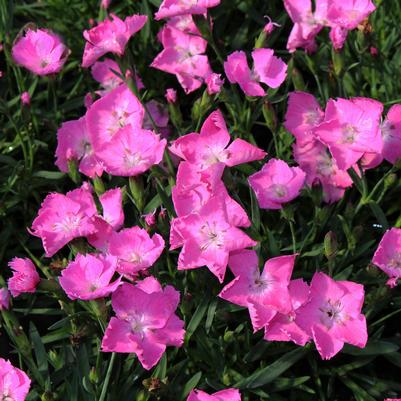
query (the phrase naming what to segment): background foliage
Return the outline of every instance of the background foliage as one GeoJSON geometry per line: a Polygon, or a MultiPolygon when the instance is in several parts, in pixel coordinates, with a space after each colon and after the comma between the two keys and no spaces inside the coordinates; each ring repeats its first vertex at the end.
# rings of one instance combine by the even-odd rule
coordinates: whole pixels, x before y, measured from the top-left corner
{"type": "MultiPolygon", "coordinates": [[[[311,345],[301,348],[290,344],[263,341],[261,332],[254,336],[246,311],[216,298],[221,287],[205,268],[183,273],[176,270],[176,254],[165,252],[153,269],[162,282],[174,284],[183,296],[179,312],[186,322],[187,334],[184,348],[169,350],[155,369],[145,372],[133,356],[117,355],[113,368],[109,369],[111,355],[98,352],[103,330],[110,311],[102,302],[70,302],[60,293],[51,289],[52,281],[44,282],[35,295],[16,298],[11,312],[3,312],[0,354],[27,371],[35,381],[28,400],[98,400],[145,400],[182,401],[194,386],[216,391],[227,386],[240,387],[245,401],[268,400],[372,401],[401,395],[400,289],[389,290],[384,284],[387,279],[369,262],[385,229],[391,226],[401,227],[400,175],[386,163],[367,174],[365,179],[346,192],[344,199],[333,205],[323,205],[319,190],[307,191],[282,213],[258,210],[245,178],[261,166],[255,163],[251,166],[235,168],[225,174],[225,182],[232,196],[241,201],[252,218],[251,236],[260,241],[260,254],[264,258],[292,252],[293,245],[300,254],[293,275],[309,279],[317,269],[332,273],[336,279],[350,279],[364,284],[366,291],[365,313],[368,319],[370,341],[364,350],[348,347],[330,361],[322,361],[311,345]],[[336,238],[336,252],[328,250],[329,238],[336,238]],[[361,201],[361,192],[372,193],[369,202],[361,201]],[[295,245],[291,235],[290,224],[295,230],[295,245]]],[[[75,187],[68,176],[59,172],[53,164],[57,130],[61,122],[79,117],[84,113],[83,98],[87,92],[96,90],[96,83],[80,64],[84,43],[81,32],[89,27],[89,19],[100,16],[97,0],[60,0],[22,1],[0,0],[0,41],[5,45],[0,55],[0,152],[0,240],[1,280],[8,278],[7,261],[14,256],[31,256],[51,280],[74,254],[74,247],[58,254],[65,258],[51,261],[43,257],[40,241],[29,235],[27,231],[45,195],[51,191],[64,192],[75,187]],[[10,59],[11,44],[21,28],[31,22],[59,33],[71,51],[67,64],[56,78],[38,78],[14,66],[10,59]],[[30,108],[22,108],[19,95],[27,89],[33,100],[30,108]]],[[[386,107],[401,102],[401,32],[401,3],[397,1],[377,1],[378,8],[370,18],[371,28],[351,33],[341,54],[333,54],[326,33],[319,36],[319,52],[308,57],[302,50],[291,55],[284,49],[291,25],[280,0],[223,0],[221,6],[212,10],[216,44],[224,57],[236,49],[251,50],[266,21],[263,16],[268,15],[282,26],[267,39],[267,46],[275,49],[289,64],[289,77],[278,91],[271,91],[267,99],[255,101],[244,99],[236,107],[231,90],[224,91],[213,101],[200,90],[188,96],[178,89],[182,121],[175,121],[174,136],[195,130],[210,111],[219,106],[224,111],[231,132],[258,144],[272,155],[291,162],[291,137],[281,125],[286,108],[288,92],[295,88],[312,92],[324,105],[329,97],[368,96],[382,101],[386,107]],[[378,56],[372,56],[369,50],[372,45],[378,49],[378,56]],[[272,109],[276,115],[277,124],[271,123],[272,109]]],[[[163,100],[165,88],[178,86],[175,77],[147,67],[161,49],[155,37],[162,23],[153,21],[130,42],[137,69],[147,88],[145,98],[163,100]]],[[[117,1],[112,2],[112,12],[122,17],[139,12],[152,16],[159,4],[159,0],[117,1]]],[[[146,208],[149,212],[163,199],[167,208],[168,183],[158,176],[160,186],[150,179],[146,192],[146,208]]],[[[128,199],[124,207],[130,224],[137,224],[140,215],[128,199]]],[[[208,50],[214,71],[224,72],[210,45],[208,50]]],[[[168,239],[168,223],[159,220],[158,230],[168,239]]],[[[127,180],[113,178],[106,186],[127,185],[127,180]]],[[[156,170],[149,177],[157,177],[156,170]]]]}

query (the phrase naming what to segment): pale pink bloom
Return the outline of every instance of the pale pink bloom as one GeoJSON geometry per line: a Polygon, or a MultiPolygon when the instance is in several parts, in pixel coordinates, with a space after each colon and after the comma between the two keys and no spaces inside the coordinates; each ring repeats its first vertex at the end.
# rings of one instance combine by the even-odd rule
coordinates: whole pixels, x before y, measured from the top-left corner
{"type": "Polygon", "coordinates": [[[314,52],[316,49],[315,37],[320,31],[326,23],[327,4],[327,0],[317,0],[314,12],[312,12],[312,0],[284,0],[284,5],[294,25],[288,39],[287,48],[290,52],[294,52],[298,48],[303,48],[309,52],[314,52]]]}
{"type": "Polygon", "coordinates": [[[354,29],[368,17],[376,8],[371,0],[330,0],[328,3],[328,8],[327,17],[330,25],[338,26],[344,29],[349,30],[354,29]]]}
{"type": "Polygon", "coordinates": [[[288,287],[291,300],[292,309],[288,314],[277,313],[265,328],[265,333],[264,338],[269,341],[291,341],[303,347],[308,342],[310,338],[295,322],[297,310],[308,301],[309,295],[309,286],[301,279],[291,280],[288,287]]]}
{"type": "Polygon", "coordinates": [[[207,87],[207,91],[209,95],[216,94],[220,92],[222,87],[224,83],[224,79],[221,78],[221,74],[212,73],[208,77],[207,76],[205,80],[207,87]]]}
{"type": "Polygon", "coordinates": [[[59,36],[50,31],[43,29],[31,30],[33,29],[28,29],[21,38],[17,40],[12,49],[12,57],[16,63],[26,68],[35,74],[40,76],[58,73],[62,68],[68,56],[69,52],[68,48],[63,44],[59,36]]]}
{"type": "Polygon", "coordinates": [[[178,269],[181,270],[193,269],[205,266],[222,282],[224,278],[230,252],[241,250],[245,248],[255,246],[256,242],[238,228],[230,223],[228,216],[224,197],[220,193],[212,197],[195,213],[189,214],[183,217],[173,219],[171,224],[170,239],[170,250],[182,247],[178,260],[178,269]]]}
{"type": "Polygon", "coordinates": [[[110,255],[94,255],[88,254],[84,255],[78,254],[73,262],[72,260],[62,272],[59,281],[62,288],[70,299],[89,300],[106,297],[115,291],[121,283],[121,277],[111,283],[112,278],[116,271],[117,265],[117,258],[110,255]]]}
{"type": "Polygon", "coordinates": [[[388,111],[387,116],[382,125],[381,129],[383,140],[383,149],[382,154],[385,159],[390,163],[395,164],[399,158],[401,160],[401,105],[397,104],[392,106],[388,111]]]}
{"type": "Polygon", "coordinates": [[[175,103],[177,99],[177,94],[176,90],[172,88],[169,88],[166,90],[165,97],[168,103],[175,103]]]}
{"type": "Polygon", "coordinates": [[[244,250],[230,254],[229,266],[236,278],[224,287],[218,296],[228,301],[241,306],[248,307],[254,330],[254,332],[266,326],[274,317],[278,313],[289,314],[292,310],[290,294],[288,289],[296,255],[292,255],[277,257],[268,260],[265,264],[262,273],[259,268],[258,256],[254,250],[244,250]]]}
{"type": "Polygon", "coordinates": [[[96,81],[100,83],[104,90],[105,91],[101,91],[101,95],[106,93],[119,86],[123,81],[121,77],[122,73],[118,65],[113,59],[106,58],[102,61],[98,61],[93,64],[91,68],[91,72],[92,76],[96,81]],[[115,71],[116,73],[112,72],[115,71]]]}
{"type": "MultiPolygon", "coordinates": [[[[193,35],[201,36],[201,34],[195,23],[191,14],[184,14],[186,15],[182,15],[174,17],[173,17],[167,20],[166,25],[170,27],[186,33],[195,34],[193,35]]],[[[161,37],[163,31],[161,30],[158,35],[158,39],[162,42],[161,37]]]]}
{"type": "Polygon", "coordinates": [[[0,311],[3,310],[8,310],[10,306],[10,294],[7,288],[0,288],[0,311]]]}
{"type": "Polygon", "coordinates": [[[265,89],[259,83],[264,83],[271,88],[278,88],[285,80],[287,73],[287,65],[279,58],[274,55],[274,50],[261,48],[255,49],[252,53],[252,58],[254,63],[253,70],[249,69],[246,53],[242,51],[237,51],[229,55],[227,59],[224,63],[224,69],[228,80],[232,83],[238,83],[246,95],[251,96],[265,96],[265,89]]]}
{"type": "Polygon", "coordinates": [[[41,238],[47,257],[51,257],[59,250],[72,240],[79,237],[84,237],[95,232],[96,229],[92,219],[97,213],[96,207],[90,190],[86,183],[82,187],[69,192],[65,195],[57,193],[52,193],[48,195],[43,202],[39,211],[38,215],[32,223],[31,234],[41,238]]]}
{"type": "Polygon", "coordinates": [[[314,96],[308,93],[299,91],[300,92],[291,92],[289,95],[287,113],[286,111],[284,126],[297,140],[297,144],[313,141],[314,137],[313,131],[323,120],[324,114],[318,102],[314,96]]]}
{"type": "Polygon", "coordinates": [[[264,151],[249,143],[241,139],[236,139],[228,146],[231,138],[222,114],[220,110],[216,110],[210,114],[204,123],[199,133],[192,133],[183,136],[174,141],[170,148],[171,152],[192,164],[196,165],[201,169],[205,169],[217,163],[223,163],[227,166],[231,167],[240,164],[263,159],[266,154],[264,151]]]}
{"type": "Polygon", "coordinates": [[[228,219],[231,225],[242,227],[249,227],[251,224],[247,214],[240,204],[235,201],[230,197],[224,184],[221,178],[224,170],[224,164],[220,163],[214,164],[205,170],[199,171],[196,165],[186,162],[181,162],[179,165],[176,180],[176,185],[172,190],[172,197],[174,206],[178,217],[182,217],[189,214],[197,212],[205,205],[212,196],[219,194],[224,200],[227,211],[228,219]]]}
{"type": "Polygon", "coordinates": [[[24,371],[12,366],[10,362],[0,357],[0,396],[2,400],[7,401],[24,401],[28,394],[30,387],[31,381],[24,371]]]}
{"type": "Polygon", "coordinates": [[[75,161],[79,162],[79,171],[88,177],[93,178],[96,176],[101,176],[103,172],[103,168],[102,164],[95,155],[90,138],[88,134],[86,115],[77,120],[73,120],[64,122],[57,132],[57,146],[55,154],[56,158],[56,162],[55,163],[60,170],[67,173],[69,171],[68,162],[71,161],[75,161]]]}
{"type": "Polygon", "coordinates": [[[141,174],[154,165],[159,164],[162,160],[167,141],[164,139],[161,140],[159,135],[156,135],[153,131],[135,128],[130,125],[126,125],[113,135],[112,140],[104,144],[96,153],[97,156],[102,163],[106,172],[112,175],[121,176],[135,176],[141,174]]]}
{"type": "Polygon", "coordinates": [[[184,322],[174,313],[179,303],[180,294],[172,286],[168,286],[163,289],[157,280],[153,277],[149,277],[135,285],[125,283],[112,294],[112,306],[117,316],[111,318],[102,341],[102,351],[107,352],[135,353],[144,368],[148,370],[155,366],[168,346],[180,347],[183,343],[185,332],[183,328],[184,322]]]}
{"type": "Polygon", "coordinates": [[[229,389],[222,390],[209,395],[209,394],[203,391],[195,389],[191,391],[186,401],[241,401],[241,396],[239,390],[231,388],[229,389]]]}
{"type": "Polygon", "coordinates": [[[86,40],[82,64],[83,67],[89,67],[101,57],[105,54],[110,52],[120,56],[124,54],[126,45],[131,37],[140,30],[141,30],[147,21],[147,15],[135,15],[127,17],[124,21],[112,14],[110,14],[112,19],[108,19],[99,23],[97,26],[89,30],[85,30],[83,35],[86,40]]]}
{"type": "Polygon", "coordinates": [[[29,94],[30,93],[26,91],[21,94],[21,101],[23,105],[29,106],[30,104],[31,99],[29,94]]]}
{"type": "Polygon", "coordinates": [[[291,167],[282,160],[272,159],[267,162],[260,171],[250,176],[248,179],[250,185],[255,192],[258,202],[260,207],[266,209],[281,209],[283,204],[289,202],[299,196],[299,194],[304,185],[306,176],[305,172],[300,167],[291,167]]]}
{"type": "Polygon", "coordinates": [[[343,347],[345,342],[361,348],[365,347],[368,338],[366,321],[365,317],[361,312],[364,300],[364,290],[362,285],[349,281],[336,281],[331,278],[322,272],[314,273],[310,287],[310,295],[309,300],[305,305],[300,307],[297,312],[296,322],[306,333],[312,337],[316,345],[317,350],[323,359],[330,359],[338,353],[343,347]]]}
{"type": "Polygon", "coordinates": [[[39,273],[38,274],[34,265],[30,259],[26,258],[20,258],[14,257],[7,265],[13,270],[13,275],[8,281],[8,288],[12,296],[15,297],[19,296],[22,293],[33,293],[36,291],[36,287],[40,281],[39,273]]]}
{"type": "MultiPolygon", "coordinates": [[[[386,231],[380,242],[378,247],[373,257],[372,262],[379,267],[382,271],[388,275],[390,279],[394,278],[397,280],[401,278],[401,229],[397,228],[393,228],[386,231]]],[[[388,283],[391,284],[392,282],[388,283]]]]}
{"type": "Polygon", "coordinates": [[[156,20],[189,14],[206,14],[208,8],[215,7],[220,4],[220,0],[163,0],[163,1],[155,15],[156,20]]]}
{"type": "Polygon", "coordinates": [[[92,221],[95,228],[94,232],[87,236],[87,239],[90,244],[96,248],[104,252],[108,251],[109,242],[113,232],[118,230],[123,226],[124,220],[124,213],[122,205],[122,192],[121,188],[116,188],[107,191],[99,197],[102,208],[102,216],[94,216],[92,221]]]}
{"type": "Polygon", "coordinates": [[[114,142],[114,136],[123,128],[129,125],[134,129],[141,129],[144,117],[144,111],[143,107],[138,99],[125,84],[117,87],[93,103],[93,104],[86,114],[87,126],[89,137],[96,152],[102,148],[105,143],[114,142]]]}
{"type": "Polygon", "coordinates": [[[154,211],[146,214],[142,216],[144,219],[147,226],[150,227],[154,226],[156,222],[156,218],[155,216],[156,212],[156,208],[154,211]]]}
{"type": "Polygon", "coordinates": [[[352,166],[366,153],[382,153],[383,143],[379,128],[383,106],[380,102],[366,98],[355,98],[348,100],[340,98],[336,100],[330,99],[326,107],[325,120],[315,130],[315,134],[324,144],[328,146],[339,168],[344,170],[348,169],[352,166]]]}
{"type": "Polygon", "coordinates": [[[207,55],[204,54],[207,46],[207,41],[200,36],[184,32],[176,28],[170,24],[166,24],[158,35],[158,39],[162,44],[164,49],[156,57],[150,66],[171,74],[175,74],[186,94],[190,93],[198,89],[212,72],[207,55]]]}
{"type": "Polygon", "coordinates": [[[117,269],[119,273],[133,275],[138,272],[149,268],[158,260],[165,247],[165,243],[163,239],[159,234],[154,234],[151,238],[146,230],[136,226],[113,233],[110,240],[109,252],[119,258],[119,265],[117,269]]]}
{"type": "Polygon", "coordinates": [[[263,30],[267,35],[271,34],[276,27],[281,27],[281,25],[273,21],[272,21],[270,17],[266,15],[264,18],[267,18],[268,22],[264,27],[263,30]]]}

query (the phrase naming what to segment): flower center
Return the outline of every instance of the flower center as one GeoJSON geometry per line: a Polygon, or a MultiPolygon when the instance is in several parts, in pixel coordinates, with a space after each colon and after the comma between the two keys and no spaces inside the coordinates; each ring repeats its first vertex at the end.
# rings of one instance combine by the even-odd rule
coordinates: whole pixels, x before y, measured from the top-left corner
{"type": "Polygon", "coordinates": [[[136,153],[132,153],[131,150],[127,149],[125,149],[124,160],[124,166],[125,164],[126,168],[130,168],[135,167],[141,164],[142,160],[143,160],[140,154],[135,152],[136,153]]]}
{"type": "Polygon", "coordinates": [[[280,198],[287,196],[288,192],[287,187],[281,184],[273,184],[270,188],[275,197],[280,198]]]}
{"type": "Polygon", "coordinates": [[[394,252],[393,256],[390,261],[389,263],[389,267],[395,269],[401,269],[401,253],[396,251],[397,252],[394,252]]]}
{"type": "Polygon", "coordinates": [[[321,122],[321,117],[319,113],[315,110],[309,110],[304,116],[304,123],[308,124],[306,125],[310,125],[314,126],[321,122]]]}
{"type": "Polygon", "coordinates": [[[347,124],[342,130],[343,134],[343,143],[352,144],[355,142],[358,133],[358,129],[352,125],[351,124],[347,124]]]}
{"type": "Polygon", "coordinates": [[[76,230],[80,225],[82,219],[81,216],[77,215],[67,214],[66,216],[61,222],[53,223],[52,227],[53,231],[57,231],[70,232],[76,230]]]}
{"type": "Polygon", "coordinates": [[[211,223],[207,222],[200,228],[200,234],[203,242],[200,247],[202,252],[209,248],[215,248],[219,249],[223,248],[224,244],[224,238],[225,230],[218,230],[216,221],[211,223]]]}
{"type": "Polygon", "coordinates": [[[322,313],[321,317],[321,321],[329,330],[336,324],[342,324],[346,320],[346,316],[343,311],[343,307],[340,300],[335,301],[329,300],[319,309],[322,313]]]}

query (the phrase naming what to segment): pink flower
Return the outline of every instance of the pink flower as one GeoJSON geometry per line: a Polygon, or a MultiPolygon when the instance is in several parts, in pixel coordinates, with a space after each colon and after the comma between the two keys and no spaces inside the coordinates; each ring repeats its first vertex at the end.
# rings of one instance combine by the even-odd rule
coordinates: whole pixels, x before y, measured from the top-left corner
{"type": "Polygon", "coordinates": [[[200,390],[195,389],[191,391],[186,401],[241,401],[241,396],[239,390],[231,388],[216,392],[210,395],[200,390]]]}
{"type": "Polygon", "coordinates": [[[19,401],[24,401],[28,394],[31,382],[29,378],[26,373],[19,369],[12,366],[10,362],[0,357],[0,396],[2,400],[19,401]]]}
{"type": "Polygon", "coordinates": [[[102,351],[109,352],[135,353],[144,368],[148,370],[155,366],[168,346],[181,347],[185,335],[184,322],[174,313],[179,303],[179,292],[169,285],[163,289],[154,277],[149,277],[135,285],[125,283],[112,294],[112,306],[117,316],[111,318],[102,341],[102,351]]]}
{"type": "Polygon", "coordinates": [[[98,61],[93,64],[91,68],[91,73],[93,78],[102,85],[105,91],[101,91],[101,96],[108,92],[114,89],[123,83],[123,80],[116,74],[112,71],[114,71],[122,76],[122,73],[118,65],[113,59],[106,58],[102,61],[98,61]]]}
{"type": "Polygon", "coordinates": [[[236,278],[224,287],[218,296],[232,303],[248,308],[254,330],[256,331],[266,326],[274,317],[279,312],[285,314],[289,314],[292,310],[290,294],[288,289],[296,255],[291,255],[272,258],[265,263],[263,271],[261,273],[258,266],[258,257],[255,251],[249,250],[243,250],[230,255],[229,266],[236,278]]]}
{"type": "Polygon", "coordinates": [[[362,285],[349,281],[335,281],[322,272],[314,273],[310,288],[310,295],[308,303],[300,307],[297,312],[296,323],[309,335],[313,338],[319,353],[323,359],[330,359],[338,353],[343,347],[345,342],[361,348],[365,347],[368,337],[365,317],[361,312],[364,300],[364,290],[362,285]]]}
{"type": "Polygon", "coordinates": [[[379,267],[382,271],[388,275],[391,280],[393,278],[397,280],[387,284],[396,283],[401,277],[401,229],[395,228],[386,231],[380,242],[378,247],[373,257],[372,262],[379,267]]]}
{"type": "Polygon", "coordinates": [[[146,171],[152,166],[160,163],[163,157],[164,150],[167,143],[165,139],[160,140],[160,136],[155,134],[153,131],[133,128],[130,124],[122,128],[113,136],[113,140],[106,143],[97,151],[96,155],[103,164],[105,171],[111,175],[122,176],[135,176],[141,174],[146,171]]]}
{"type": "MultiPolygon", "coordinates": [[[[160,130],[165,129],[168,125],[169,119],[169,115],[167,107],[163,104],[154,100],[151,100],[145,104],[155,124],[160,130]]],[[[153,126],[152,122],[149,116],[145,113],[143,124],[143,128],[151,130],[153,126]]]]}
{"type": "Polygon", "coordinates": [[[220,0],[163,0],[163,1],[155,15],[156,20],[189,14],[206,14],[208,8],[214,7],[220,5],[220,0]]]}
{"type": "Polygon", "coordinates": [[[217,163],[223,163],[227,166],[231,167],[240,164],[262,159],[265,157],[266,153],[262,150],[251,144],[241,139],[236,139],[228,146],[230,140],[230,136],[221,111],[218,110],[211,113],[204,123],[199,133],[191,133],[177,139],[170,147],[170,151],[190,163],[196,165],[201,169],[205,169],[217,163]]]}
{"type": "Polygon", "coordinates": [[[371,55],[374,57],[376,57],[377,56],[379,52],[377,48],[375,47],[371,46],[369,50],[371,55]]]}
{"type": "Polygon", "coordinates": [[[40,280],[39,274],[38,274],[34,265],[30,259],[26,258],[19,258],[15,257],[7,264],[13,271],[13,275],[8,281],[8,288],[14,298],[18,296],[22,293],[33,293],[36,291],[36,287],[40,280]]]}
{"type": "Polygon", "coordinates": [[[90,300],[105,297],[114,292],[121,283],[121,277],[111,283],[112,278],[116,271],[117,265],[117,258],[110,255],[94,255],[88,254],[84,255],[78,254],[74,261],[70,262],[66,268],[62,272],[59,281],[61,286],[70,299],[90,300]]]}
{"type": "Polygon", "coordinates": [[[96,61],[105,54],[110,52],[120,56],[124,54],[126,45],[131,37],[140,30],[141,30],[147,21],[147,15],[135,15],[128,17],[123,21],[115,15],[111,14],[112,19],[103,21],[93,28],[89,30],[85,30],[83,35],[86,40],[82,64],[83,67],[89,67],[96,61]]]}
{"type": "Polygon", "coordinates": [[[353,166],[365,153],[381,153],[383,145],[379,127],[383,106],[380,102],[366,98],[355,98],[348,100],[339,98],[338,100],[330,99],[326,107],[325,120],[315,130],[315,134],[324,144],[328,146],[333,157],[336,161],[339,168],[345,170],[353,166]]]}
{"type": "Polygon", "coordinates": [[[387,116],[382,125],[381,128],[383,140],[383,149],[382,154],[385,159],[390,163],[395,164],[399,158],[401,160],[401,105],[393,105],[389,110],[387,116]]]}
{"type": "Polygon", "coordinates": [[[116,142],[112,138],[123,128],[129,125],[134,129],[142,127],[144,116],[144,109],[137,97],[132,93],[128,87],[124,84],[117,87],[95,102],[87,112],[86,118],[89,137],[96,152],[102,148],[106,144],[110,142],[116,142]]]}
{"type": "Polygon", "coordinates": [[[112,0],[101,0],[101,7],[106,10],[109,8],[111,1],[112,0]]]}
{"type": "Polygon", "coordinates": [[[10,294],[7,288],[0,288],[0,311],[4,310],[8,310],[10,306],[10,294]]]}
{"type": "Polygon", "coordinates": [[[142,270],[147,269],[153,265],[160,256],[165,247],[165,243],[163,239],[159,234],[154,234],[151,238],[146,230],[142,229],[139,227],[130,227],[132,228],[124,229],[117,233],[113,233],[110,240],[109,252],[119,258],[119,265],[117,269],[119,273],[132,275],[142,270]]]}
{"type": "Polygon", "coordinates": [[[277,23],[272,21],[270,17],[266,15],[266,16],[263,17],[268,19],[268,22],[263,29],[263,30],[267,35],[271,34],[276,27],[281,27],[281,25],[277,23]]]}
{"type": "Polygon", "coordinates": [[[88,133],[86,115],[77,120],[73,120],[64,122],[57,132],[57,146],[55,155],[57,159],[55,163],[60,170],[67,173],[69,169],[68,163],[75,160],[79,162],[79,171],[88,177],[93,178],[96,176],[101,176],[103,172],[103,166],[94,153],[90,137],[88,133]]]}
{"type": "Polygon", "coordinates": [[[291,92],[289,95],[287,113],[286,111],[284,126],[299,142],[304,143],[314,140],[313,130],[323,121],[324,113],[319,104],[314,96],[308,93],[302,92],[291,92]]]}
{"type": "Polygon", "coordinates": [[[30,101],[31,99],[29,94],[30,93],[26,91],[21,94],[21,100],[22,104],[28,106],[30,105],[30,101]]]}
{"type": "Polygon", "coordinates": [[[259,48],[261,49],[255,49],[252,53],[252,57],[254,64],[253,71],[250,70],[245,52],[241,51],[237,51],[229,55],[224,65],[224,69],[228,80],[232,83],[238,83],[246,95],[251,96],[265,96],[265,91],[259,82],[265,83],[269,88],[278,88],[285,80],[287,73],[287,65],[280,59],[275,56],[272,49],[259,48]]]}
{"type": "Polygon", "coordinates": [[[172,88],[169,88],[166,90],[165,97],[168,103],[175,103],[177,99],[177,94],[176,90],[172,88]]]}
{"type": "Polygon", "coordinates": [[[178,260],[178,270],[194,269],[203,266],[207,266],[212,273],[222,282],[223,281],[229,256],[231,252],[254,246],[257,244],[247,235],[231,223],[228,217],[225,200],[222,194],[217,194],[209,199],[198,211],[180,218],[174,218],[171,224],[170,239],[170,250],[182,247],[178,260]]]}
{"type": "Polygon", "coordinates": [[[283,204],[289,202],[297,197],[304,185],[306,176],[304,171],[298,167],[289,167],[284,161],[276,159],[272,159],[267,163],[266,163],[260,171],[250,176],[248,180],[252,188],[255,192],[260,207],[266,209],[281,209],[283,204]]]}
{"type": "Polygon", "coordinates": [[[40,76],[58,73],[62,68],[68,56],[69,52],[68,48],[63,44],[59,36],[50,31],[43,29],[31,30],[33,29],[28,29],[25,33],[14,45],[12,49],[12,57],[16,63],[26,68],[35,74],[40,76]]]}
{"type": "Polygon", "coordinates": [[[207,91],[209,95],[216,94],[220,92],[222,87],[225,81],[221,78],[221,74],[212,73],[208,77],[207,76],[205,81],[207,86],[207,91]]]}
{"type": "Polygon", "coordinates": [[[332,42],[334,49],[339,50],[343,47],[345,42],[348,35],[348,30],[337,25],[334,25],[331,29],[329,35],[330,38],[332,42]]]}
{"type": "Polygon", "coordinates": [[[178,29],[171,24],[167,23],[159,33],[158,38],[162,44],[164,49],[156,56],[151,65],[152,67],[171,74],[175,74],[179,82],[187,94],[193,92],[201,86],[207,77],[211,75],[212,71],[208,61],[208,57],[204,55],[207,45],[207,41],[200,36],[188,33],[178,29]]]}
{"type": "Polygon", "coordinates": [[[297,310],[308,301],[309,295],[309,287],[301,278],[296,280],[292,280],[289,285],[289,292],[292,306],[292,310],[288,314],[277,313],[265,328],[265,334],[264,338],[269,341],[292,341],[300,346],[304,346],[309,341],[310,337],[295,323],[297,310]]]}
{"type": "Polygon", "coordinates": [[[144,219],[147,226],[150,227],[154,226],[156,222],[156,218],[155,216],[156,212],[156,208],[154,211],[146,214],[142,216],[144,219]]]}
{"type": "Polygon", "coordinates": [[[203,171],[199,171],[196,165],[184,161],[179,164],[176,180],[176,185],[172,190],[172,197],[174,206],[178,217],[182,217],[189,214],[197,212],[216,194],[219,194],[224,200],[227,211],[227,216],[230,224],[241,227],[249,227],[251,224],[247,214],[240,204],[235,201],[230,197],[224,184],[221,178],[224,168],[224,163],[219,163],[215,164],[203,171]]]}
{"type": "Polygon", "coordinates": [[[40,208],[38,215],[32,223],[32,234],[41,238],[47,257],[51,257],[59,250],[75,238],[84,237],[95,232],[95,227],[91,218],[97,214],[96,206],[89,188],[86,183],[80,188],[69,192],[65,195],[57,193],[48,194],[40,208]]]}
{"type": "Polygon", "coordinates": [[[371,0],[333,0],[328,3],[328,8],[327,17],[331,25],[335,25],[347,30],[351,30],[354,29],[368,17],[376,8],[371,0]]]}

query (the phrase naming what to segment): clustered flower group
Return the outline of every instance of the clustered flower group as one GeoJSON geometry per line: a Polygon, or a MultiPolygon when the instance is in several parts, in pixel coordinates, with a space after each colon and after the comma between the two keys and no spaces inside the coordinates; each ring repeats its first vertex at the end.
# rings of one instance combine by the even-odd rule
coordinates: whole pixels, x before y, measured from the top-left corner
{"type": "MultiPolygon", "coordinates": [[[[220,291],[219,298],[248,309],[254,332],[263,329],[267,341],[291,341],[301,346],[313,340],[322,359],[332,358],[347,343],[364,348],[368,338],[366,320],[362,313],[364,290],[362,285],[349,281],[337,281],[322,272],[315,272],[309,286],[302,278],[291,279],[297,254],[276,257],[268,260],[261,272],[257,252],[251,248],[258,244],[243,230],[251,226],[251,221],[241,204],[230,196],[222,178],[225,170],[241,164],[259,161],[261,169],[247,178],[261,208],[275,210],[298,197],[304,186],[322,185],[325,201],[338,201],[353,183],[348,171],[351,167],[357,172],[376,166],[384,159],[394,164],[401,156],[401,105],[394,105],[382,123],[383,105],[375,100],[363,98],[329,100],[324,111],[312,94],[294,91],[290,94],[284,126],[295,138],[293,153],[298,166],[291,166],[283,160],[272,158],[262,165],[267,152],[229,132],[222,111],[216,110],[208,115],[199,132],[183,135],[169,144],[168,151],[179,160],[176,182],[171,192],[176,217],[172,218],[169,242],[171,251],[180,248],[177,270],[197,269],[206,266],[223,284],[228,266],[235,278],[220,291]]],[[[84,183],[81,187],[66,193],[51,193],[44,199],[30,232],[41,239],[46,256],[50,257],[78,238],[86,238],[88,253],[78,253],[61,272],[58,282],[71,300],[91,300],[110,296],[114,315],[108,323],[101,346],[103,352],[135,353],[144,368],[149,369],[156,365],[168,346],[181,347],[185,337],[184,322],[175,314],[181,298],[179,292],[170,285],[164,287],[149,271],[165,250],[165,241],[161,235],[137,226],[124,228],[123,190],[117,187],[96,195],[90,183],[84,183]]],[[[134,15],[123,20],[113,15],[84,33],[86,42],[82,64],[102,86],[96,93],[97,99],[88,98],[86,114],[77,120],[64,122],[57,133],[56,164],[62,172],[69,172],[74,165],[88,178],[95,179],[104,175],[135,177],[162,163],[168,140],[158,134],[169,125],[166,107],[154,101],[143,104],[140,93],[144,86],[134,69],[125,71],[120,64],[109,58],[99,59],[109,53],[124,56],[129,39],[146,24],[147,16],[134,15]]],[[[168,19],[157,37],[164,48],[150,66],[176,76],[185,93],[190,93],[205,83],[209,94],[219,93],[224,83],[223,78],[212,71],[206,52],[208,42],[202,35],[192,15],[201,16],[211,31],[211,19],[207,17],[208,8],[219,6],[220,0],[190,1],[164,0],[155,16],[157,20],[168,19]]],[[[315,37],[324,25],[331,28],[330,36],[336,49],[342,47],[348,31],[357,27],[375,8],[370,1],[317,1],[313,13],[310,1],[285,0],[284,4],[294,24],[288,43],[289,51],[301,46],[310,51],[315,49],[315,37]]],[[[259,48],[252,52],[253,65],[250,69],[245,51],[231,53],[223,64],[228,82],[238,84],[247,96],[265,96],[267,87],[276,89],[286,80],[287,66],[271,49],[259,48]]],[[[56,34],[39,29],[27,31],[13,47],[13,59],[39,76],[60,72],[69,52],[56,34]]],[[[401,277],[401,230],[394,228],[385,234],[372,261],[390,276],[389,285],[394,286],[401,277]]],[[[30,259],[15,258],[8,264],[14,273],[7,283],[12,296],[34,291],[41,279],[30,259]]],[[[25,374],[0,359],[1,392],[3,399],[24,400],[31,383],[25,374]]],[[[210,395],[200,390],[192,390],[187,401],[241,401],[239,390],[227,389],[210,395]]],[[[0,309],[9,308],[9,292],[3,288],[0,293],[0,309]]],[[[166,94],[167,103],[176,103],[177,94],[171,87],[166,94]]],[[[148,228],[156,223],[152,213],[145,218],[148,228]]]]}

